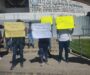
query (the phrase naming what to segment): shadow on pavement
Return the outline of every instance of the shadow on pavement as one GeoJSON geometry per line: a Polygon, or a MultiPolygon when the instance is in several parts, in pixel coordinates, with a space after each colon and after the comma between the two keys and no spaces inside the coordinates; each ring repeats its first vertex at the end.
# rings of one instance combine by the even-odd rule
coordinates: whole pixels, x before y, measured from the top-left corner
{"type": "Polygon", "coordinates": [[[0,53],[1,58],[2,57],[8,54],[8,52],[7,51],[3,51],[1,52],[0,53]]]}
{"type": "Polygon", "coordinates": [[[34,58],[30,60],[28,60],[32,63],[39,62],[40,64],[40,58],[38,57],[36,57],[34,58]]]}
{"type": "Polygon", "coordinates": [[[90,65],[90,60],[85,59],[80,57],[70,57],[69,60],[69,62],[75,63],[86,64],[90,65]]]}
{"type": "Polygon", "coordinates": [[[48,58],[52,58],[56,60],[57,62],[58,60],[58,55],[52,55],[48,58]]]}

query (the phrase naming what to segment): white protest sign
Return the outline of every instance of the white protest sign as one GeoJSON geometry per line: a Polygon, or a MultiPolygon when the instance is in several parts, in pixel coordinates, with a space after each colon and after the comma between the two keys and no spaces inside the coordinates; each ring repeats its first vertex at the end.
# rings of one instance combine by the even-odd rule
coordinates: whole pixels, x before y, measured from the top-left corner
{"type": "Polygon", "coordinates": [[[51,25],[49,24],[44,24],[38,23],[34,23],[33,25],[32,23],[31,29],[32,27],[32,32],[33,38],[37,39],[42,38],[51,38],[52,37],[51,32],[50,28],[51,30],[51,25]]]}

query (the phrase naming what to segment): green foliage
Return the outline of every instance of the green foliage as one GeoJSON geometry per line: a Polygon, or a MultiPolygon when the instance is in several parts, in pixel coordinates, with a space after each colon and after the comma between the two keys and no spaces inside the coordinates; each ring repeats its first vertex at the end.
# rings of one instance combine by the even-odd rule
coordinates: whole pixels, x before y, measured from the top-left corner
{"type": "Polygon", "coordinates": [[[89,58],[90,58],[90,39],[79,39],[81,40],[77,39],[75,39],[71,42],[70,46],[74,52],[81,54],[89,58]]]}

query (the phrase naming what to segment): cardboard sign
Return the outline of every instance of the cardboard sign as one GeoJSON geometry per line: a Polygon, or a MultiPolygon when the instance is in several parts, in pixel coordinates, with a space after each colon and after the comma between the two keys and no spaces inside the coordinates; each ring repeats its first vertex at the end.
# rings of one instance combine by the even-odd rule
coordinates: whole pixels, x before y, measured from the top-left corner
{"type": "Polygon", "coordinates": [[[22,22],[4,22],[5,33],[5,37],[8,37],[6,38],[11,37],[25,37],[25,24],[22,22]]]}
{"type": "Polygon", "coordinates": [[[41,17],[41,23],[50,23],[52,25],[53,24],[53,20],[52,16],[45,16],[41,17]]]}
{"type": "Polygon", "coordinates": [[[38,23],[34,23],[33,25],[32,23],[31,29],[32,27],[32,32],[33,38],[37,39],[42,38],[51,38],[52,35],[51,34],[50,26],[51,28],[50,24],[44,24],[38,23]]]}
{"type": "Polygon", "coordinates": [[[56,28],[59,29],[70,29],[75,27],[74,24],[74,20],[73,16],[60,16],[56,18],[56,28]]]}

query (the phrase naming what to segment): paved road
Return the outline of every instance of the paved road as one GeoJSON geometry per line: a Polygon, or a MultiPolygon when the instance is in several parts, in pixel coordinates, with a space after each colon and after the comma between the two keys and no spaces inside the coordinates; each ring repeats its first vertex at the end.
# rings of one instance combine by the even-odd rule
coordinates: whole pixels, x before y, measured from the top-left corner
{"type": "Polygon", "coordinates": [[[79,57],[75,56],[71,54],[70,54],[69,58],[70,57],[69,61],[67,64],[65,61],[61,61],[61,63],[58,63],[57,58],[56,60],[58,53],[59,52],[52,52],[53,56],[54,57],[50,58],[49,57],[48,64],[44,64],[42,67],[41,65],[38,61],[38,57],[37,52],[33,52],[29,51],[30,52],[25,52],[24,55],[25,59],[23,69],[21,66],[20,68],[20,63],[17,63],[17,64],[14,69],[15,70],[10,70],[11,64],[10,62],[12,57],[12,53],[8,53],[10,54],[4,56],[2,59],[1,61],[0,59],[0,75],[90,75],[90,61],[79,57]]]}

